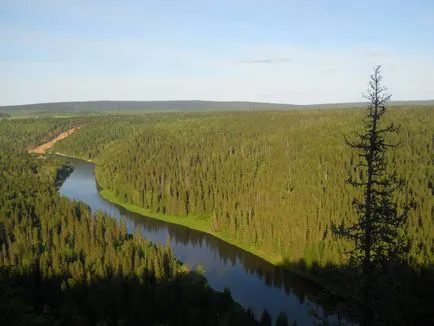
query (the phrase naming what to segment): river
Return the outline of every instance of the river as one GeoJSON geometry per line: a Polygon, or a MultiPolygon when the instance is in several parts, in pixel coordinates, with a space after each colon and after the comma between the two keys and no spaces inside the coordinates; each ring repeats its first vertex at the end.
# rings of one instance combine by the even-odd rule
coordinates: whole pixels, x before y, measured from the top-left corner
{"type": "Polygon", "coordinates": [[[99,195],[94,172],[94,164],[75,159],[68,159],[74,164],[74,171],[65,181],[59,190],[62,195],[74,200],[80,200],[90,206],[93,211],[101,210],[120,220],[125,220],[129,232],[134,232],[139,228],[146,239],[164,244],[170,242],[176,257],[191,268],[203,267],[205,276],[208,280],[211,287],[217,290],[223,290],[226,286],[230,289],[234,299],[245,307],[250,307],[258,316],[265,307],[274,318],[281,310],[287,313],[290,321],[297,321],[297,325],[311,325],[316,320],[309,313],[310,308],[322,309],[311,301],[320,289],[316,284],[292,273],[276,267],[258,257],[214,237],[185,227],[145,217],[126,210],[106,200],[99,195]]]}

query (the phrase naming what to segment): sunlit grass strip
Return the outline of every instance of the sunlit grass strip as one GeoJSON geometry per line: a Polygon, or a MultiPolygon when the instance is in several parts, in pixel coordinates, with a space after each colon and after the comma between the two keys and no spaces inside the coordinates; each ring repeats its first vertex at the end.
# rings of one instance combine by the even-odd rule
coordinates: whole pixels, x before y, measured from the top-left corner
{"type": "Polygon", "coordinates": [[[128,210],[135,213],[169,223],[180,225],[195,230],[209,234],[241,249],[261,258],[266,261],[274,265],[282,267],[296,274],[319,284],[324,284],[324,281],[312,274],[297,268],[289,268],[286,266],[282,266],[283,261],[281,257],[272,254],[251,244],[240,242],[230,237],[226,234],[222,232],[214,232],[212,231],[207,218],[203,216],[179,216],[157,213],[153,212],[148,209],[131,204],[125,203],[115,196],[113,192],[107,189],[100,190],[100,195],[107,200],[128,210]]]}

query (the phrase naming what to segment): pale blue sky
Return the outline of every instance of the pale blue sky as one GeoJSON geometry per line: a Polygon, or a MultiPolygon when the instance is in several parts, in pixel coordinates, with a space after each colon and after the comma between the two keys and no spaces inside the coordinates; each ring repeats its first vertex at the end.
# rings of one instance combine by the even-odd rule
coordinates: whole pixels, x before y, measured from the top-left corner
{"type": "Polygon", "coordinates": [[[122,1],[0,0],[0,105],[58,101],[89,100],[172,100],[179,99],[263,101],[302,104],[314,103],[360,101],[373,65],[383,64],[384,80],[396,100],[434,99],[434,0],[398,1],[350,1],[241,0],[199,1],[122,1]]]}

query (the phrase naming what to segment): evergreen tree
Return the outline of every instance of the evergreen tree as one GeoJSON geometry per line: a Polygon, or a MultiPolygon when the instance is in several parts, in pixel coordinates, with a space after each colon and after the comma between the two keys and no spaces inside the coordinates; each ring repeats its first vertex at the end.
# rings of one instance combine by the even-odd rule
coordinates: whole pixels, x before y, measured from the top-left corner
{"type": "Polygon", "coordinates": [[[261,316],[260,321],[260,325],[263,326],[272,326],[272,321],[271,316],[268,311],[269,310],[265,309],[264,310],[261,316]]]}
{"type": "Polygon", "coordinates": [[[282,312],[280,312],[277,317],[276,322],[276,326],[289,326],[289,323],[288,318],[286,314],[282,312]]]}
{"type": "Polygon", "coordinates": [[[393,123],[385,126],[381,123],[386,111],[386,105],[392,96],[387,93],[387,89],[382,83],[381,66],[376,66],[373,73],[370,77],[368,93],[363,95],[369,102],[367,113],[363,125],[363,131],[356,133],[355,140],[346,140],[349,146],[358,152],[359,161],[353,169],[357,172],[348,179],[348,183],[357,188],[361,188],[361,199],[355,198],[353,203],[359,217],[357,222],[351,225],[332,225],[333,232],[337,235],[350,240],[354,243],[354,248],[350,251],[351,257],[350,262],[360,269],[362,275],[361,289],[363,294],[363,320],[365,325],[371,325],[375,323],[375,312],[376,306],[373,293],[376,286],[377,277],[386,271],[390,264],[400,262],[408,252],[409,246],[403,228],[406,223],[410,205],[406,204],[400,207],[395,196],[404,184],[404,180],[398,177],[388,164],[388,150],[396,148],[396,144],[389,143],[391,134],[397,133],[398,129],[393,123]]]}

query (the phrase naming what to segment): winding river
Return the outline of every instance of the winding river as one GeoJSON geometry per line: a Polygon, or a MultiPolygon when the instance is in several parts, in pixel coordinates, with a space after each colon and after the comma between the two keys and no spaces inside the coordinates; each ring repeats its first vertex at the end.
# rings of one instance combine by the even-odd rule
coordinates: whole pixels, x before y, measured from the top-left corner
{"type": "Polygon", "coordinates": [[[290,321],[297,321],[297,325],[311,325],[315,320],[309,313],[310,308],[323,309],[314,304],[311,300],[320,290],[317,285],[310,281],[276,267],[258,257],[214,237],[182,226],[167,223],[133,213],[106,200],[99,195],[94,172],[94,164],[75,159],[68,159],[74,164],[74,171],[66,180],[60,188],[60,193],[70,199],[83,201],[94,210],[101,210],[120,220],[125,220],[129,232],[134,232],[138,227],[146,239],[156,242],[166,243],[170,241],[176,257],[182,261],[191,268],[201,265],[211,287],[217,290],[223,290],[226,286],[230,289],[234,299],[245,307],[250,307],[258,316],[265,307],[274,318],[281,310],[287,313],[290,321]]]}

